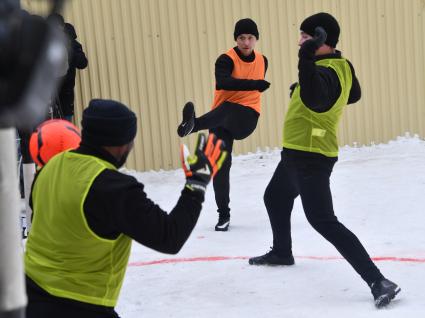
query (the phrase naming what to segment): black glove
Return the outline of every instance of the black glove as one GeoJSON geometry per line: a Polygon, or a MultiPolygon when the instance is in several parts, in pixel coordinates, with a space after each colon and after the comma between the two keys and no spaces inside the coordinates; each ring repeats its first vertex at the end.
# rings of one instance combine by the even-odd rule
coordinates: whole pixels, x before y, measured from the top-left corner
{"type": "Polygon", "coordinates": [[[292,97],[294,91],[298,83],[299,82],[294,82],[296,83],[291,84],[289,88],[290,90],[290,97],[292,97]]]}
{"type": "Polygon", "coordinates": [[[309,59],[313,58],[316,51],[318,49],[324,44],[327,38],[327,34],[323,27],[319,26],[315,28],[315,32],[314,37],[304,42],[301,47],[299,51],[299,57],[302,58],[309,58],[309,59]]]}
{"type": "Polygon", "coordinates": [[[180,151],[180,155],[184,172],[186,176],[186,183],[185,187],[192,191],[200,191],[204,193],[208,184],[221,167],[227,155],[227,151],[223,151],[224,144],[221,140],[216,138],[214,134],[209,134],[208,139],[206,137],[203,133],[199,133],[194,154],[190,156],[186,145],[181,145],[180,151]]]}
{"type": "Polygon", "coordinates": [[[324,44],[327,38],[327,34],[323,27],[319,26],[315,28],[315,33],[313,39],[317,46],[319,48],[324,44]]]}
{"type": "Polygon", "coordinates": [[[270,83],[268,81],[264,80],[257,80],[256,83],[256,90],[259,90],[257,91],[262,92],[266,90],[270,87],[270,83]]]}

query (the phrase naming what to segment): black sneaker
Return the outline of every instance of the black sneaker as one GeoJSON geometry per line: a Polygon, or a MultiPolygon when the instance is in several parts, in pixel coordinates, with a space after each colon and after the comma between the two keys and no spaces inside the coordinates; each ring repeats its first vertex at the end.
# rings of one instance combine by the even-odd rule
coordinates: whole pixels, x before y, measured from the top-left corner
{"type": "Polygon", "coordinates": [[[387,279],[384,278],[375,282],[370,286],[375,302],[375,306],[378,308],[384,307],[390,303],[401,290],[399,286],[387,279]]]}
{"type": "Polygon", "coordinates": [[[195,113],[194,106],[192,102],[187,102],[184,107],[182,112],[183,116],[182,122],[181,123],[178,127],[177,132],[180,137],[183,137],[189,135],[192,131],[194,127],[195,121],[195,113]]]}
{"type": "Polygon", "coordinates": [[[230,216],[223,216],[219,215],[219,219],[218,222],[215,227],[215,231],[228,231],[228,230],[230,223],[230,216]]]}
{"type": "Polygon", "coordinates": [[[272,248],[269,252],[263,255],[256,257],[250,258],[248,262],[249,262],[250,265],[294,265],[295,263],[294,259],[292,255],[285,257],[283,257],[277,254],[276,253],[272,248]]]}

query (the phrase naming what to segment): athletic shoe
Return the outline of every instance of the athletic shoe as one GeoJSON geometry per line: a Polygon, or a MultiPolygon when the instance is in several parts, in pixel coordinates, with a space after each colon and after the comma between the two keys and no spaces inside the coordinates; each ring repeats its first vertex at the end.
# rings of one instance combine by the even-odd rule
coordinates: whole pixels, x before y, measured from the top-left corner
{"type": "Polygon", "coordinates": [[[230,222],[230,216],[228,215],[224,215],[226,216],[219,215],[219,219],[218,222],[215,227],[215,231],[228,231],[229,226],[230,222]]]}
{"type": "Polygon", "coordinates": [[[183,116],[182,122],[181,123],[178,127],[177,132],[180,137],[184,137],[190,134],[192,131],[194,127],[195,121],[195,115],[194,106],[192,102],[187,102],[184,107],[182,112],[183,116]]]}
{"type": "Polygon", "coordinates": [[[375,302],[375,307],[380,308],[387,306],[395,297],[401,290],[399,286],[387,279],[383,278],[371,284],[370,288],[373,295],[375,302]]]}
{"type": "Polygon", "coordinates": [[[270,251],[263,255],[251,258],[248,261],[250,265],[294,265],[295,263],[294,258],[292,255],[284,257],[277,254],[272,248],[270,251]]]}

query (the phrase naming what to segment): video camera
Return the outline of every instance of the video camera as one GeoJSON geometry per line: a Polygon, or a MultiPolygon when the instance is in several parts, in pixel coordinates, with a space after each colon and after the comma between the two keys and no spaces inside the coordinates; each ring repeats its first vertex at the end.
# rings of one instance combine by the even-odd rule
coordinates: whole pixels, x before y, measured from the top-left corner
{"type": "MultiPolygon", "coordinates": [[[[16,127],[22,130],[31,130],[45,118],[47,108],[54,94],[60,77],[59,73],[62,65],[66,62],[66,55],[65,35],[53,25],[55,21],[48,21],[42,17],[28,13],[20,8],[19,0],[0,0],[0,128],[16,127]]],[[[52,6],[50,14],[57,13],[63,5],[63,0],[52,0],[52,6]]]]}

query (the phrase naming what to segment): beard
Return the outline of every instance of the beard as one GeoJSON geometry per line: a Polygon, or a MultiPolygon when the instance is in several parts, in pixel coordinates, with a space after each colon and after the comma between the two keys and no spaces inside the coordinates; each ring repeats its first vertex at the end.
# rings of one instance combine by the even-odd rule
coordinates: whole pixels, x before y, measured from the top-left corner
{"type": "Polygon", "coordinates": [[[120,168],[124,165],[131,150],[127,150],[129,151],[126,151],[118,161],[117,164],[118,164],[118,168],[120,168]]]}

